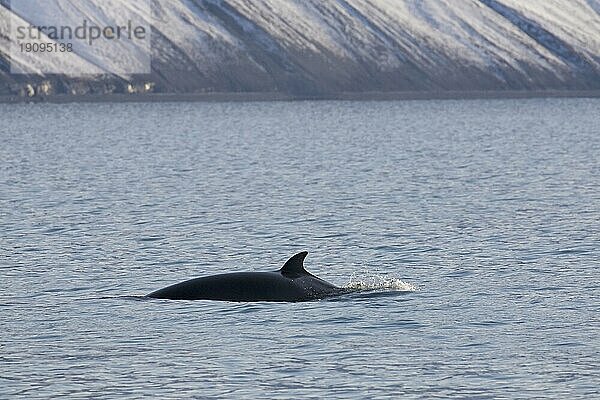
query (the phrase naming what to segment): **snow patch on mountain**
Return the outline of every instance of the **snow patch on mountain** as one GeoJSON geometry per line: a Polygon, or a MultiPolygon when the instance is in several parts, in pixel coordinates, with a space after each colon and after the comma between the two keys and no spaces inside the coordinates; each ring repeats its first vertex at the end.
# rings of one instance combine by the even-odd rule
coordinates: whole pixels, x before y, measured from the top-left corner
{"type": "MultiPolygon", "coordinates": [[[[155,80],[160,91],[246,91],[321,92],[403,90],[570,89],[600,88],[600,0],[357,0],[152,0],[151,13],[145,12],[138,2],[126,0],[109,0],[113,7],[81,2],[64,12],[84,15],[90,20],[107,22],[116,17],[113,10],[122,7],[152,26],[152,73],[143,79],[155,80]]],[[[92,64],[117,73],[135,61],[143,48],[130,48],[129,56],[116,58],[104,53],[99,61],[95,55],[82,51],[60,60],[14,58],[12,62],[35,66],[42,62],[92,64]]],[[[7,34],[0,36],[0,68],[7,64],[9,51],[7,34]]],[[[35,3],[40,13],[51,10],[60,0],[47,0],[35,3]]],[[[0,27],[6,33],[6,22],[11,12],[1,5],[2,19],[0,27]]],[[[119,74],[122,79],[134,79],[124,74],[119,74]]]]}

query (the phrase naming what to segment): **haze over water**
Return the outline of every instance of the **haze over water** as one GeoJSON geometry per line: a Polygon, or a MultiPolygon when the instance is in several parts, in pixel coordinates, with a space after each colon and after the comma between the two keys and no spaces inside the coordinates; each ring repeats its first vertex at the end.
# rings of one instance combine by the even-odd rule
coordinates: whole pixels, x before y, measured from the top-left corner
{"type": "Polygon", "coordinates": [[[147,395],[159,398],[387,398],[588,398],[598,395],[600,359],[600,300],[600,149],[598,99],[532,99],[526,100],[354,102],[314,102],[15,105],[1,104],[0,147],[0,397],[46,398],[59,396],[120,398],[147,395]],[[246,270],[277,270],[295,251],[310,251],[304,266],[311,272],[337,285],[370,285],[375,291],[308,303],[242,303],[150,300],[141,297],[155,289],[196,276],[246,270]]]}

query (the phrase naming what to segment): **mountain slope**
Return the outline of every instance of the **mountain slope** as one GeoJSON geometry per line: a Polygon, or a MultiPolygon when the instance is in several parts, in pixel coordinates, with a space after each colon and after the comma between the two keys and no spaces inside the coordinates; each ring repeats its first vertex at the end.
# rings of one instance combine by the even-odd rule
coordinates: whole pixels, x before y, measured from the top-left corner
{"type": "MultiPolygon", "coordinates": [[[[390,0],[154,0],[152,4],[152,15],[142,15],[152,27],[152,73],[147,75],[127,75],[77,78],[36,75],[17,76],[9,73],[9,44],[7,20],[12,12],[5,6],[0,6],[0,86],[0,93],[14,93],[28,83],[48,82],[55,92],[85,93],[132,90],[131,81],[140,87],[162,92],[278,92],[297,94],[314,94],[369,91],[439,90],[489,90],[600,89],[600,0],[390,0]]],[[[77,11],[94,20],[105,14],[88,5],[77,11]]],[[[61,62],[98,64],[83,53],[61,62]]],[[[127,60],[109,60],[105,73],[116,72],[127,60]]],[[[17,59],[12,61],[29,65],[49,61],[45,59],[17,59]]],[[[35,5],[43,10],[58,0],[46,0],[35,5]]],[[[128,3],[123,0],[108,1],[115,7],[128,3]]]]}

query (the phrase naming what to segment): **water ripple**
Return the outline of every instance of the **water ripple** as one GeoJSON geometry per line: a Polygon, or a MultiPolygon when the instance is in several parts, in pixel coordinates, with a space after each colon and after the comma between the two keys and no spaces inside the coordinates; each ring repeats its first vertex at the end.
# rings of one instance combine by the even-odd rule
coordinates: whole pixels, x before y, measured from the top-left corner
{"type": "Polygon", "coordinates": [[[592,398],[598,390],[598,247],[600,144],[597,98],[480,101],[62,104],[3,105],[0,129],[0,324],[1,397],[206,398],[592,398]],[[307,270],[352,292],[343,296],[304,303],[243,303],[153,300],[143,296],[156,288],[189,277],[240,270],[267,271],[279,268],[292,253],[308,249],[307,270]]]}

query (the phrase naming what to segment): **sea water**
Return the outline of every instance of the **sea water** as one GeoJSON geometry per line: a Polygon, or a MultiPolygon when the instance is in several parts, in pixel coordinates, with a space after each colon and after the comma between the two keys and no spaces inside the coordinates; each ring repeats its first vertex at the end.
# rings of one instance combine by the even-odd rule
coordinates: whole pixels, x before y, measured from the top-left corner
{"type": "Polygon", "coordinates": [[[156,398],[495,398],[589,398],[600,395],[600,99],[533,99],[360,102],[329,102],[38,104],[0,105],[0,398],[114,398],[150,396],[156,398]],[[335,284],[362,290],[340,298],[302,303],[245,303],[152,300],[142,297],[151,291],[189,278],[224,272],[277,270],[295,252],[309,251],[305,266],[312,273],[335,284]]]}

